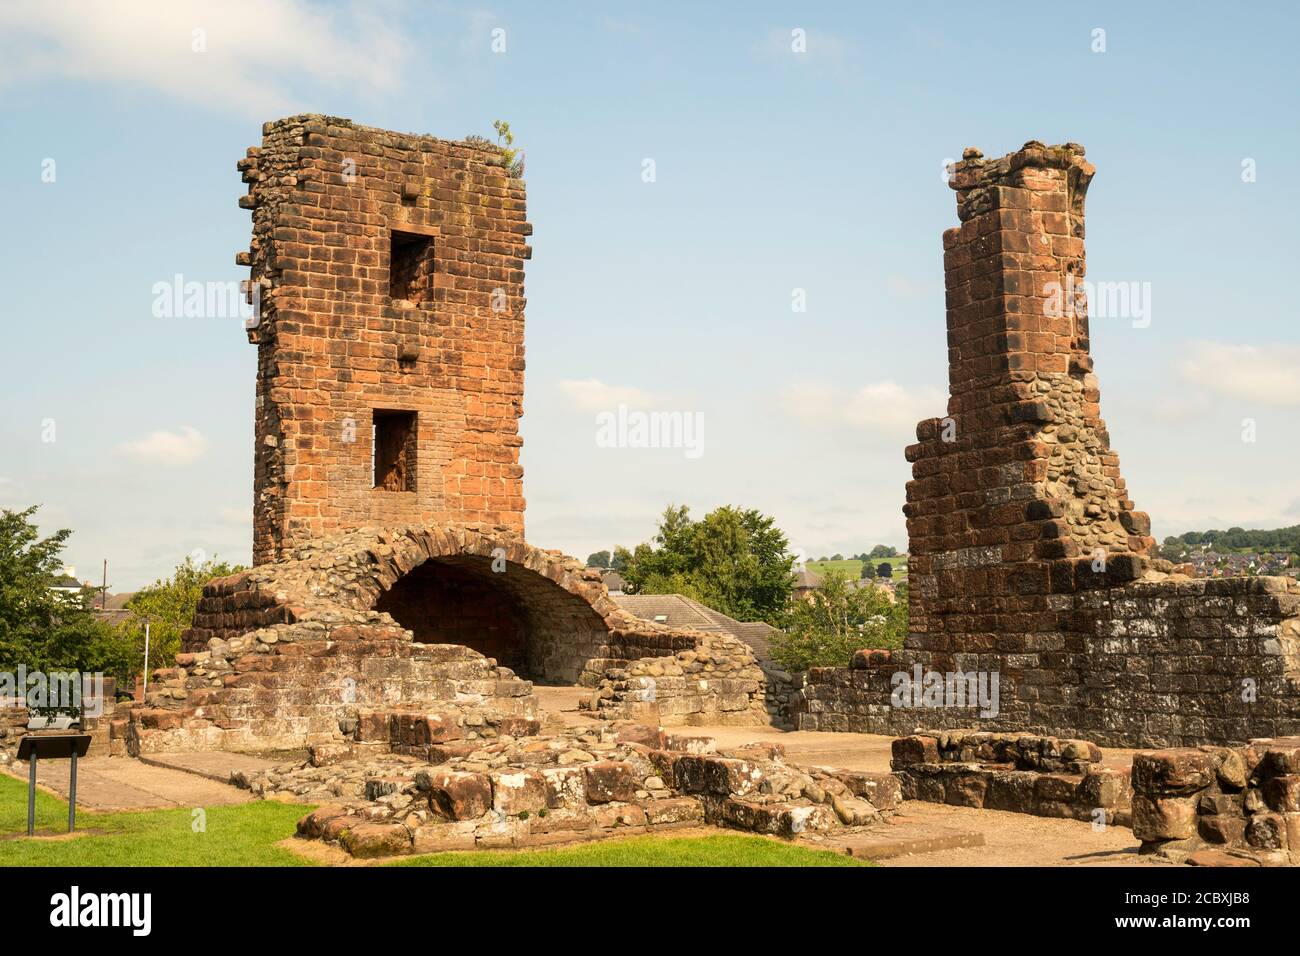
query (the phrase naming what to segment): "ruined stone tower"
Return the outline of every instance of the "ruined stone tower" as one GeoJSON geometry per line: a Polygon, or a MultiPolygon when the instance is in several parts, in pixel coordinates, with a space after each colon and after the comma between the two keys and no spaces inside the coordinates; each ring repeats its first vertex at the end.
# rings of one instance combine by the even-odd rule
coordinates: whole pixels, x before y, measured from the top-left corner
{"type": "Polygon", "coordinates": [[[813,668],[796,704],[800,729],[905,734],[922,727],[1034,732],[1119,746],[1159,746],[1241,741],[1300,733],[1300,589],[1284,578],[1190,579],[1154,555],[1148,515],[1133,509],[1099,409],[1099,389],[1089,353],[1088,306],[1084,293],[1084,198],[1094,171],[1078,145],[1050,146],[1034,141],[995,161],[969,148],[951,176],[961,225],[944,232],[950,395],[946,416],[922,421],[906,454],[914,469],[904,504],[909,534],[909,632],[902,650],[859,651],[851,668],[813,668]],[[941,690],[938,703],[897,692],[919,681],[941,690]],[[991,691],[977,707],[960,687],[991,691]]]}
{"type": "Polygon", "coordinates": [[[1036,651],[1031,632],[1062,630],[1047,595],[1135,579],[1152,544],[1147,516],[1133,509],[1100,413],[1098,385],[1089,353],[1087,304],[1080,285],[1085,274],[1084,200],[1094,170],[1077,144],[1050,147],[1034,142],[998,161],[985,161],[977,149],[967,150],[952,177],[961,225],[944,233],[950,392],[947,417],[922,422],[908,454],[914,476],[907,489],[912,621],[918,646],[932,651],[1036,651]],[[980,615],[964,613],[972,600],[983,606],[980,615]]]}
{"type": "Polygon", "coordinates": [[[253,557],[256,565],[278,559],[296,544],[337,531],[367,526],[480,522],[522,533],[524,507],[518,419],[522,413],[524,362],[524,262],[529,256],[524,184],[508,175],[498,150],[359,126],[346,119],[304,114],[264,125],[263,142],[238,163],[250,191],[239,203],[253,212],[253,238],[237,262],[251,266],[250,289],[260,297],[260,310],[247,334],[258,347],[253,557]]]}

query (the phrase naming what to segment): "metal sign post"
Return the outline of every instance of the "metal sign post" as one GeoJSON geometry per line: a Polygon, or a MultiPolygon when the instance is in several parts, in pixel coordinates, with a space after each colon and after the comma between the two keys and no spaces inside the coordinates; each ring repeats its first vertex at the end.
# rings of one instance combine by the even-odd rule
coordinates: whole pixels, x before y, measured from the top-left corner
{"type": "Polygon", "coordinates": [[[68,832],[74,832],[75,821],[77,760],[87,753],[91,740],[90,734],[30,734],[21,739],[17,757],[29,761],[29,790],[27,832],[28,836],[34,835],[36,787],[38,758],[70,759],[69,820],[68,832]]]}
{"type": "Polygon", "coordinates": [[[150,634],[150,623],[146,621],[145,644],[144,667],[142,698],[147,692],[149,672],[149,656],[150,634]]]}

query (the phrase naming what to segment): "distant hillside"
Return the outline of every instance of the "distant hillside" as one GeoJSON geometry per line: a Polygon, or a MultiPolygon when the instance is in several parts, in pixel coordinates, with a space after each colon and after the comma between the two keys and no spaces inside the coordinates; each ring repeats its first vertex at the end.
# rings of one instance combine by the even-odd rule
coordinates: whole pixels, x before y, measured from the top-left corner
{"type": "MultiPolygon", "coordinates": [[[[853,580],[860,577],[863,562],[858,559],[840,559],[841,560],[807,561],[806,568],[811,572],[824,575],[828,570],[839,570],[853,580]]],[[[888,563],[893,567],[893,577],[905,576],[907,572],[907,555],[895,555],[895,556],[876,558],[871,559],[871,563],[877,567],[882,563],[888,563]]]]}
{"type": "Polygon", "coordinates": [[[1226,530],[1191,531],[1177,536],[1167,537],[1161,545],[1161,555],[1173,560],[1199,549],[1209,549],[1221,552],[1254,553],[1287,553],[1300,556],[1300,525],[1270,530],[1247,530],[1237,527],[1226,530]]]}

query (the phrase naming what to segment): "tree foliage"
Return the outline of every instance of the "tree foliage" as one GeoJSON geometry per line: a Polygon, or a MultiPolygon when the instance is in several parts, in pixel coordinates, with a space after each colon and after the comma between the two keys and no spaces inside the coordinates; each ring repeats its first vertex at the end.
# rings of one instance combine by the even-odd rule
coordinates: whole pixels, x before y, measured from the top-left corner
{"type": "Polygon", "coordinates": [[[588,557],[586,563],[587,567],[606,569],[610,568],[611,554],[607,549],[592,553],[588,557]]]}
{"type": "Polygon", "coordinates": [[[698,522],[690,518],[688,506],[670,506],[664,511],[653,542],[643,543],[630,552],[623,548],[615,549],[614,561],[624,560],[626,566],[620,570],[632,593],[682,593],[739,620],[764,620],[774,623],[780,618],[793,587],[793,556],[787,553],[788,541],[772,519],[755,510],[725,506],[715,509],[698,522]]]}
{"type": "Polygon", "coordinates": [[[103,672],[121,677],[129,666],[129,646],[116,629],[94,617],[90,610],[90,590],[75,594],[53,590],[53,585],[62,574],[63,564],[61,554],[72,531],[64,528],[42,539],[33,518],[38,508],[34,505],[22,511],[0,510],[0,670],[16,671],[20,665],[30,671],[58,672],[67,671],[103,672]]]}
{"type": "Polygon", "coordinates": [[[191,626],[204,585],[213,579],[240,572],[244,567],[210,559],[198,564],[188,555],[168,579],[160,579],[136,592],[125,604],[134,616],[125,627],[134,647],[139,648],[139,658],[143,657],[146,622],[150,625],[149,668],[170,666],[175,655],[180,649],[180,634],[191,626]]]}
{"type": "Polygon", "coordinates": [[[771,645],[774,659],[784,668],[797,672],[816,666],[848,667],[855,651],[864,648],[900,648],[908,630],[907,590],[904,584],[897,588],[896,603],[891,603],[884,591],[873,586],[852,587],[847,575],[832,569],[823,578],[822,586],[803,600],[792,600],[782,622],[782,633],[772,636],[771,645]]]}
{"type": "Polygon", "coordinates": [[[1163,556],[1175,559],[1184,555],[1193,547],[1203,547],[1220,551],[1238,551],[1288,553],[1300,553],[1300,525],[1273,529],[1246,530],[1238,527],[1222,530],[1192,531],[1176,536],[1166,537],[1160,549],[1163,556]]]}

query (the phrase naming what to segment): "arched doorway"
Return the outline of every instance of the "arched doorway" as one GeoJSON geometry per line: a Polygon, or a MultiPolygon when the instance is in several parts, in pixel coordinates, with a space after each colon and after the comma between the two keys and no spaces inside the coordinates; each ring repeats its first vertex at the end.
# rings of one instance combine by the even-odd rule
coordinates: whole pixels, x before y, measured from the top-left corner
{"type": "Polygon", "coordinates": [[[504,559],[467,554],[431,557],[399,578],[375,603],[375,609],[389,613],[398,623],[412,631],[416,642],[467,645],[526,678],[542,684],[574,684],[597,676],[589,662],[607,656],[608,627],[589,603],[538,572],[504,559]]]}

